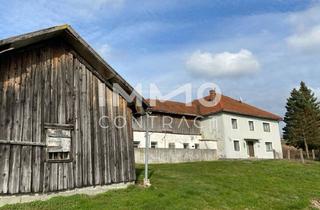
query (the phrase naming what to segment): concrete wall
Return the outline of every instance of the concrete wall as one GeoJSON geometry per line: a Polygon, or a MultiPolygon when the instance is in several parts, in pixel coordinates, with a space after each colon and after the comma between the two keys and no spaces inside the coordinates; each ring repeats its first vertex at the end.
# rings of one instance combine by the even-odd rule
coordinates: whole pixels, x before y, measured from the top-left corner
{"type": "MultiPolygon", "coordinates": [[[[206,161],[210,161],[217,160],[217,155],[216,150],[202,149],[163,149],[157,148],[159,149],[149,149],[148,151],[149,163],[174,163],[189,162],[206,161]]],[[[144,149],[139,148],[135,148],[135,160],[137,164],[144,164],[145,160],[144,151],[145,153],[144,149]]]]}

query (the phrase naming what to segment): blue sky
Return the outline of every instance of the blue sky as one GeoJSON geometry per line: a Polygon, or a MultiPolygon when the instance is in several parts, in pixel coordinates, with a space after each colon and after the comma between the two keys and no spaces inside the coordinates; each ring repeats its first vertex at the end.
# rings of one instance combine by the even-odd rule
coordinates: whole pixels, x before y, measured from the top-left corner
{"type": "Polygon", "coordinates": [[[6,1],[0,0],[0,39],[60,24],[68,23],[105,58],[108,63],[112,66],[133,86],[142,83],[144,96],[149,97],[148,88],[150,83],[156,83],[164,95],[173,89],[190,82],[195,91],[203,82],[213,82],[218,84],[224,94],[237,98],[241,97],[244,101],[276,113],[283,115],[285,111],[285,103],[291,89],[296,87],[302,79],[320,96],[320,61],[319,57],[320,49],[320,2],[313,0],[309,1],[295,0],[270,0],[266,1],[250,0],[204,0],[200,1],[166,0],[157,1],[149,0],[94,0],[46,1],[42,0],[20,1],[6,1]]]}

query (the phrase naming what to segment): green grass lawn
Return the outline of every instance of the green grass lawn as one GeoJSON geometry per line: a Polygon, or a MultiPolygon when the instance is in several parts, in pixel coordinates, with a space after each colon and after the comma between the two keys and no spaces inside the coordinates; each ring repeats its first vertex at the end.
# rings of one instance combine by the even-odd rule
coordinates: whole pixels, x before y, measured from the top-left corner
{"type": "MultiPolygon", "coordinates": [[[[310,207],[310,200],[320,198],[320,163],[310,163],[303,165],[297,162],[277,161],[218,161],[214,162],[206,162],[178,164],[151,165],[150,172],[152,187],[145,189],[139,186],[132,186],[125,190],[111,191],[92,197],[84,195],[79,195],[68,197],[57,197],[45,202],[35,202],[28,204],[22,204],[2,207],[1,210],[8,209],[16,210],[21,209],[49,210],[68,209],[171,209],[286,209],[305,209],[310,207]]],[[[140,182],[143,178],[143,167],[138,165],[137,172],[140,182]]]]}

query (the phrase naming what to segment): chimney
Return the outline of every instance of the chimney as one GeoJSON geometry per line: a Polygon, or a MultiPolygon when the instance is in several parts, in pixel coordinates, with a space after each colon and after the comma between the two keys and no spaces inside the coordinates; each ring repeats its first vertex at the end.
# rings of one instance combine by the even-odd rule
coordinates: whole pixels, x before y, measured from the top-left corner
{"type": "Polygon", "coordinates": [[[209,97],[211,101],[215,99],[216,95],[216,93],[215,89],[211,89],[210,91],[209,89],[209,97]]]}

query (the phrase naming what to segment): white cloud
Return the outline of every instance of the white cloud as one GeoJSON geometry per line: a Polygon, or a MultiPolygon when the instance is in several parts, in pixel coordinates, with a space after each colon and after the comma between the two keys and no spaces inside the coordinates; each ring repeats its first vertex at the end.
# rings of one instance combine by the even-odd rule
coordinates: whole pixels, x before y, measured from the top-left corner
{"type": "Polygon", "coordinates": [[[241,49],[238,53],[223,52],[223,53],[214,54],[207,52],[195,51],[191,56],[186,63],[187,68],[193,73],[199,76],[208,76],[212,77],[227,76],[235,76],[254,73],[259,70],[260,66],[258,61],[250,51],[245,49],[241,49]]]}
{"type": "Polygon", "coordinates": [[[314,25],[319,24],[320,18],[320,5],[313,5],[313,6],[305,10],[297,12],[291,13],[288,17],[288,22],[294,26],[297,31],[303,31],[307,28],[313,27],[314,25]]]}
{"type": "Polygon", "coordinates": [[[293,34],[286,38],[286,41],[289,47],[298,51],[307,52],[315,52],[320,51],[320,24],[319,26],[320,18],[320,5],[316,5],[308,9],[300,12],[292,13],[288,18],[289,23],[293,26],[294,30],[293,34]]]}
{"type": "Polygon", "coordinates": [[[301,51],[313,51],[320,50],[320,25],[319,25],[300,33],[298,33],[294,34],[286,39],[286,40],[289,45],[289,46],[301,51]]]}

